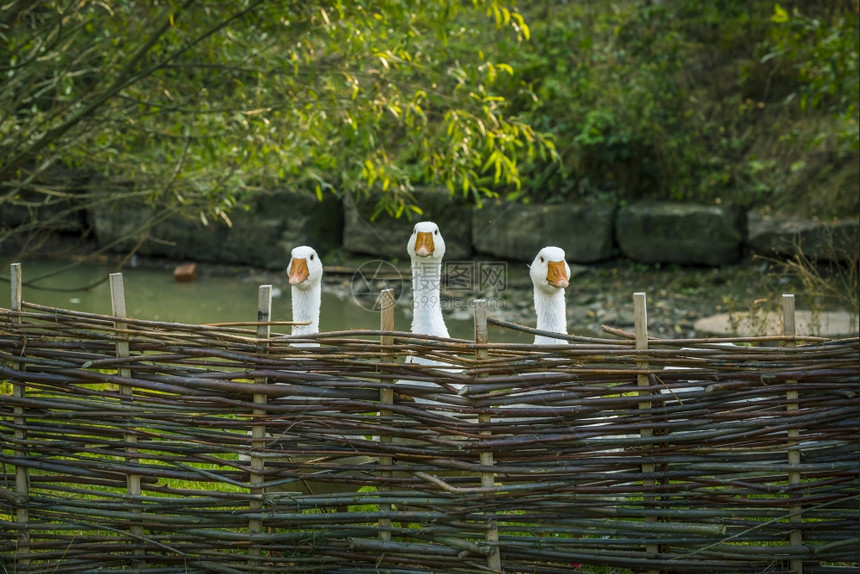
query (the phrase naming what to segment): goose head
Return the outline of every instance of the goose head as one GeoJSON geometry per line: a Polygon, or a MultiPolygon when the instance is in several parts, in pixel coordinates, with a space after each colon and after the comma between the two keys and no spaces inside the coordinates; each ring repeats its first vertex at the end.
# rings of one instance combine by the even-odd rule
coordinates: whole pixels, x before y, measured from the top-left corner
{"type": "Polygon", "coordinates": [[[300,246],[292,249],[290,263],[288,269],[289,283],[293,288],[297,288],[303,290],[309,289],[321,283],[323,268],[320,258],[313,248],[306,246],[300,246]]]}
{"type": "Polygon", "coordinates": [[[530,275],[535,289],[547,294],[552,294],[563,290],[569,286],[570,274],[570,269],[565,259],[565,253],[563,249],[552,246],[548,246],[541,249],[530,266],[530,275]]]}
{"type": "Polygon", "coordinates": [[[445,243],[438,226],[435,223],[428,221],[416,223],[407,245],[407,250],[413,262],[441,262],[445,252],[445,243]]]}

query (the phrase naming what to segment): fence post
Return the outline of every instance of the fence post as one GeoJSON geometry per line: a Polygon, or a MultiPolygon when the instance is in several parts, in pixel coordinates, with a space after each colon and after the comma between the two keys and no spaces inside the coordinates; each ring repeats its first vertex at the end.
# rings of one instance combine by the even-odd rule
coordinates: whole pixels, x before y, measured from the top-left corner
{"type": "MultiPolygon", "coordinates": [[[[260,518],[249,518],[249,533],[253,535],[262,533],[263,488],[259,486],[264,482],[265,458],[255,452],[265,448],[265,439],[266,427],[265,423],[257,424],[257,420],[266,415],[266,408],[253,408],[252,413],[254,421],[251,432],[251,439],[252,453],[250,457],[251,475],[250,473],[251,494],[256,496],[252,497],[249,503],[249,509],[251,513],[260,513],[260,518]]],[[[272,292],[272,285],[260,285],[258,292],[257,339],[263,341],[263,345],[267,346],[270,335],[272,292]]],[[[252,543],[249,548],[250,562],[257,562],[262,553],[257,543],[252,543]]],[[[253,400],[254,405],[267,405],[267,395],[263,393],[254,393],[253,400]]],[[[265,376],[255,378],[255,384],[267,384],[268,380],[265,376]]]]}
{"type": "MultiPolygon", "coordinates": [[[[798,486],[801,482],[801,473],[790,468],[800,464],[801,460],[801,454],[798,444],[799,432],[798,428],[790,428],[787,432],[788,441],[789,487],[798,486]]],[[[802,506],[794,500],[797,496],[796,491],[792,488],[789,495],[791,501],[789,507],[789,521],[793,528],[789,531],[790,545],[795,547],[802,546],[802,506]]],[[[783,330],[785,335],[796,336],[795,298],[793,294],[782,294],[783,330]]],[[[796,413],[799,409],[797,390],[788,390],[786,396],[787,402],[786,409],[787,413],[796,413]]],[[[803,574],[803,559],[791,559],[790,568],[794,574],[803,574]]],[[[797,344],[793,341],[787,341],[786,346],[793,347],[797,344]]],[[[797,383],[797,380],[786,380],[790,384],[797,383]]]]}
{"type": "MultiPolygon", "coordinates": [[[[122,273],[113,273],[109,275],[112,310],[112,314],[115,319],[127,319],[127,314],[122,273]]],[[[126,476],[128,494],[132,501],[131,512],[136,515],[143,513],[140,505],[141,491],[141,475],[130,472],[126,476]]],[[[116,358],[129,358],[129,345],[126,322],[119,320],[114,320],[114,326],[117,332],[116,353],[116,358]]],[[[126,461],[131,465],[139,463],[137,444],[137,436],[134,431],[133,418],[128,423],[130,430],[124,434],[126,461]]],[[[128,398],[122,408],[133,408],[134,396],[134,389],[128,386],[122,385],[119,393],[128,398]]],[[[141,541],[144,537],[144,530],[141,524],[131,524],[130,529],[131,535],[141,541]]],[[[127,367],[121,367],[117,370],[119,376],[126,379],[131,377],[131,370],[127,367]]],[[[134,550],[134,555],[139,556],[145,554],[145,549],[141,547],[134,550]]],[[[137,567],[143,566],[139,560],[135,560],[133,564],[137,567]]]]}
{"type": "MultiPolygon", "coordinates": [[[[646,293],[636,291],[633,295],[634,303],[634,321],[635,349],[640,350],[648,350],[646,293]]],[[[641,438],[652,438],[654,433],[649,414],[652,405],[650,401],[639,401],[639,408],[643,415],[650,423],[639,430],[641,438]]],[[[643,483],[643,501],[646,507],[654,507],[655,497],[653,490],[657,482],[652,478],[644,478],[643,483]]],[[[641,373],[637,375],[637,387],[650,387],[650,379],[647,374],[641,373]]],[[[644,474],[652,474],[655,470],[655,465],[651,463],[643,463],[641,469],[644,474]]],[[[656,544],[649,544],[645,546],[647,553],[655,555],[660,551],[656,544]]],[[[637,368],[646,371],[649,367],[648,361],[637,361],[637,368]]],[[[639,396],[649,396],[651,391],[639,390],[639,396]]],[[[651,522],[657,519],[652,515],[647,515],[645,521],[651,522]]],[[[649,569],[647,574],[657,574],[660,570],[654,569],[649,569]]]]}
{"type": "MultiPolygon", "coordinates": [[[[501,572],[501,565],[498,526],[494,515],[489,515],[485,540],[493,546],[487,558],[489,568],[495,572],[501,572]]],[[[474,316],[475,342],[479,345],[488,344],[488,325],[487,320],[488,304],[486,299],[476,299],[474,303],[474,316]]],[[[485,489],[493,489],[495,482],[495,472],[485,471],[481,475],[481,486],[485,489]]],[[[494,463],[492,451],[485,451],[480,453],[480,462],[483,467],[491,467],[494,463]]],[[[491,423],[493,417],[489,414],[479,414],[478,419],[479,424],[483,425],[491,423]]],[[[476,359],[480,361],[488,359],[488,350],[479,348],[476,352],[476,359]]],[[[493,431],[487,430],[481,430],[480,436],[491,436],[493,431]]]]}
{"type": "MultiPolygon", "coordinates": [[[[380,331],[394,331],[394,315],[395,305],[394,290],[389,288],[381,290],[379,299],[380,313],[380,331]]],[[[384,407],[393,405],[394,393],[393,388],[381,388],[380,393],[380,417],[388,417],[392,415],[392,410],[384,407]]],[[[392,536],[391,527],[392,523],[390,518],[380,518],[378,522],[379,534],[379,539],[386,542],[391,541],[392,536]]],[[[390,468],[393,463],[393,457],[389,455],[379,456],[379,466],[390,468]]],[[[379,342],[383,347],[393,344],[393,337],[389,335],[382,335],[379,342]]],[[[380,434],[380,443],[389,444],[393,441],[391,434],[380,434]]],[[[392,509],[392,504],[379,504],[380,510],[389,514],[392,509]]],[[[380,476],[384,478],[392,477],[392,470],[387,471],[381,471],[380,476]]],[[[380,485],[379,492],[390,490],[388,486],[380,485]]],[[[383,352],[379,358],[382,360],[383,352]]]]}
{"type": "MultiPolygon", "coordinates": [[[[19,526],[17,534],[17,554],[24,556],[16,561],[17,565],[25,568],[29,567],[30,535],[28,527],[29,517],[29,476],[27,467],[19,464],[15,466],[16,486],[15,490],[16,520],[19,526]]],[[[28,452],[26,448],[27,434],[25,427],[26,423],[26,417],[22,406],[14,406],[15,439],[19,446],[15,450],[15,456],[21,459],[25,458],[28,452]]],[[[11,309],[18,314],[22,311],[22,276],[20,263],[13,263],[10,267],[11,299],[11,309]]],[[[17,399],[23,399],[26,394],[26,382],[13,382],[13,396],[17,399]]],[[[16,362],[11,367],[16,370],[21,370],[21,364],[16,362]]],[[[22,320],[20,315],[13,319],[15,323],[21,324],[22,320]]]]}

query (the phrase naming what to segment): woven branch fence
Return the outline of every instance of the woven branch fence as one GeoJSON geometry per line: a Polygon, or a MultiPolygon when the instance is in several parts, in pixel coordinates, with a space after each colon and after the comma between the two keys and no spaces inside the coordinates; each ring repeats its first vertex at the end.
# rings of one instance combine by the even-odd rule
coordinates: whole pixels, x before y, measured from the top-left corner
{"type": "Polygon", "coordinates": [[[381,330],[336,332],[298,339],[273,333],[289,324],[270,320],[271,287],[260,287],[258,323],[244,326],[172,324],[126,318],[121,275],[112,275],[113,315],[103,316],[21,302],[20,269],[13,269],[12,306],[0,311],[0,473],[0,563],[7,572],[55,573],[124,570],[145,573],[229,572],[449,573],[560,573],[597,566],[635,572],[857,572],[858,560],[858,450],[860,439],[860,340],[793,337],[793,297],[784,295],[786,334],[742,339],[664,340],[648,338],[644,294],[634,294],[634,333],[607,328],[607,338],[568,337],[568,345],[495,344],[487,341],[487,324],[533,331],[486,317],[486,307],[476,302],[476,341],[440,339],[393,331],[393,298],[382,292],[381,330]]]}

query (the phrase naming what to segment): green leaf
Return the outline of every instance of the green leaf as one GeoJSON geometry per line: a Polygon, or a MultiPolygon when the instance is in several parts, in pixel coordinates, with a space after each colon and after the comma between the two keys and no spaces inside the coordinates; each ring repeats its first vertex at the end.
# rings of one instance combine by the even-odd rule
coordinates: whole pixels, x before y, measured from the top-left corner
{"type": "Polygon", "coordinates": [[[785,23],[789,21],[789,16],[787,12],[777,3],[774,7],[774,14],[771,16],[770,20],[775,23],[785,23]]]}

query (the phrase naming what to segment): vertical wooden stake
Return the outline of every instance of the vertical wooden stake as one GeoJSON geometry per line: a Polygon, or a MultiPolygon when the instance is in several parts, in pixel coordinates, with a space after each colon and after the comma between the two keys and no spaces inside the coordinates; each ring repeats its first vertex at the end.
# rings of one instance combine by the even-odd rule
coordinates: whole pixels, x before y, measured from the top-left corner
{"type": "MultiPolygon", "coordinates": [[[[798,444],[799,432],[798,428],[790,428],[787,432],[788,440],[789,486],[795,486],[801,484],[801,473],[790,469],[794,466],[799,465],[801,461],[801,454],[798,444]]],[[[784,335],[796,336],[795,298],[793,294],[783,294],[782,300],[784,335]]],[[[797,547],[802,545],[802,506],[791,502],[789,508],[790,516],[789,521],[794,527],[789,534],[791,546],[797,547]]],[[[789,390],[786,397],[787,401],[786,409],[788,413],[797,413],[799,409],[797,390],[789,390]]],[[[803,574],[803,559],[792,559],[789,566],[794,574],[803,574]]],[[[790,499],[794,499],[798,496],[793,490],[790,494],[790,499]]],[[[793,340],[785,344],[793,348],[796,344],[793,340]]],[[[798,382],[795,380],[789,380],[785,382],[792,384],[798,382]]]]}
{"type": "MultiPolygon", "coordinates": [[[[16,483],[15,489],[16,519],[19,526],[17,537],[17,555],[22,557],[17,559],[16,565],[25,569],[29,566],[30,536],[28,525],[29,519],[29,478],[27,466],[16,465],[15,469],[16,483]]],[[[28,452],[26,448],[27,434],[25,429],[26,423],[26,418],[23,407],[17,406],[13,409],[15,428],[14,434],[16,442],[19,446],[15,450],[15,456],[22,459],[26,457],[28,452]]],[[[14,263],[10,266],[11,288],[11,310],[20,313],[22,309],[22,276],[20,263],[14,263]]],[[[13,382],[13,396],[17,399],[23,399],[26,394],[26,382],[13,382]]],[[[21,370],[21,364],[16,362],[11,365],[14,370],[21,370]]],[[[22,320],[20,315],[13,320],[20,325],[22,320]]]]}
{"type": "MultiPolygon", "coordinates": [[[[115,319],[127,319],[127,314],[122,273],[111,273],[109,277],[112,308],[112,314],[115,319]]],[[[130,472],[127,476],[127,491],[133,503],[131,511],[134,514],[141,514],[140,498],[142,493],[141,488],[141,476],[130,472]]],[[[128,358],[130,354],[129,349],[128,334],[124,332],[127,328],[126,322],[119,320],[114,320],[114,326],[117,331],[116,358],[128,358]]],[[[130,431],[124,434],[126,457],[127,462],[132,465],[139,463],[137,444],[137,436],[134,431],[133,418],[129,421],[130,431]]],[[[121,394],[129,399],[123,401],[123,408],[133,409],[134,397],[134,389],[123,384],[120,389],[121,394]]],[[[131,533],[138,541],[142,541],[144,536],[144,528],[139,524],[133,524],[130,528],[131,533]]],[[[118,376],[127,379],[131,377],[131,370],[127,367],[118,368],[118,376]]],[[[145,553],[144,548],[135,548],[134,555],[141,555],[145,553]]],[[[135,561],[136,568],[143,566],[139,561],[135,561]]]]}
{"type": "MultiPolygon", "coordinates": [[[[487,321],[488,309],[487,299],[476,299],[474,303],[474,318],[475,342],[479,345],[484,345],[488,343],[488,325],[487,321]]],[[[495,516],[489,515],[487,530],[485,536],[486,541],[493,546],[487,559],[489,568],[495,572],[502,572],[499,544],[499,534],[495,516]]],[[[493,489],[495,482],[495,472],[486,471],[481,473],[481,486],[486,489],[493,489]]],[[[480,453],[480,463],[484,468],[493,466],[494,460],[492,451],[485,451],[480,453]]],[[[479,425],[491,424],[492,419],[491,414],[480,414],[478,418],[479,425]]],[[[488,357],[488,350],[479,348],[476,352],[476,359],[485,361],[488,357]]],[[[481,430],[480,436],[491,436],[493,431],[487,430],[481,430]]]]}
{"type": "MultiPolygon", "coordinates": [[[[250,458],[251,473],[250,478],[251,490],[252,498],[249,503],[249,510],[253,513],[258,513],[262,516],[264,488],[258,486],[264,482],[265,457],[255,453],[265,448],[265,439],[266,427],[265,423],[257,423],[267,412],[265,408],[254,408],[252,414],[254,421],[251,433],[251,444],[253,453],[250,458]]],[[[272,285],[260,285],[258,292],[258,320],[257,337],[261,345],[267,346],[270,333],[272,290],[272,285]]],[[[262,533],[262,518],[249,519],[249,533],[253,535],[262,533]]],[[[251,562],[256,562],[261,555],[261,551],[257,543],[252,543],[249,549],[249,553],[252,557],[251,562]]],[[[267,395],[263,393],[255,393],[253,397],[253,404],[263,406],[267,404],[267,395]]],[[[255,379],[255,384],[267,384],[267,377],[259,377],[255,379]]]]}
{"type": "MultiPolygon", "coordinates": [[[[634,303],[634,321],[635,349],[640,350],[648,350],[647,316],[646,293],[636,291],[633,295],[634,303]]],[[[653,506],[655,499],[653,490],[657,482],[652,478],[643,479],[644,502],[646,506],[653,506]]],[[[651,401],[639,401],[639,407],[644,419],[651,420],[648,412],[651,408],[651,401]]],[[[637,374],[637,383],[638,387],[650,387],[650,381],[647,374],[637,374]]],[[[640,430],[640,437],[649,439],[653,437],[653,429],[649,422],[648,426],[643,426],[640,430]]],[[[655,465],[651,463],[644,463],[641,470],[645,474],[652,474],[655,470],[655,465]]],[[[655,544],[647,544],[646,550],[649,554],[656,555],[660,548],[655,544]]],[[[637,369],[647,370],[650,364],[646,361],[637,361],[637,369]]],[[[649,390],[639,390],[639,397],[651,395],[649,390]]],[[[649,569],[648,574],[657,574],[659,570],[649,569]]],[[[648,516],[645,521],[655,521],[654,516],[648,516]]]]}
{"type": "MultiPolygon", "coordinates": [[[[394,331],[394,319],[395,301],[393,289],[383,289],[380,294],[379,302],[380,308],[380,331],[394,331]]],[[[394,392],[393,388],[380,389],[380,417],[388,417],[392,416],[392,410],[384,407],[394,404],[394,392]]],[[[379,531],[379,539],[383,541],[391,541],[391,518],[381,518],[378,523],[379,531]]],[[[379,456],[379,463],[380,467],[391,467],[393,460],[393,456],[379,456]]],[[[381,346],[385,347],[393,344],[393,337],[389,335],[382,335],[380,339],[381,346]]],[[[390,444],[393,440],[391,435],[380,434],[380,443],[390,444]]],[[[383,512],[390,513],[392,509],[392,504],[381,504],[380,508],[383,512]]],[[[392,475],[392,471],[388,470],[380,473],[381,477],[389,479],[392,475]]],[[[388,490],[389,486],[379,486],[379,492],[388,490]]]]}

